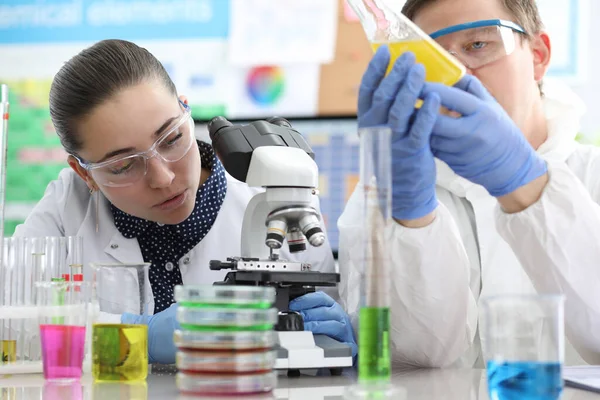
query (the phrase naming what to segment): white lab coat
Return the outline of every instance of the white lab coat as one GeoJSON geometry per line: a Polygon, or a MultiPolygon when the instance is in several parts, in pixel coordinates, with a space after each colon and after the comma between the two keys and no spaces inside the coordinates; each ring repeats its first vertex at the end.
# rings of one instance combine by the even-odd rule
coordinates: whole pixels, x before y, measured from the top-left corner
{"type": "MultiPolygon", "coordinates": [[[[49,184],[43,197],[23,224],[16,228],[15,235],[25,237],[58,236],[83,236],[84,280],[91,279],[89,262],[118,263],[143,263],[142,255],[137,239],[128,239],[121,235],[114,223],[108,200],[100,194],[90,195],[87,185],[68,167],[60,172],[59,178],[49,184]],[[98,217],[96,217],[96,202],[99,198],[98,217]],[[95,232],[97,220],[99,231],[95,232]]],[[[260,188],[252,188],[227,174],[227,192],[220,211],[211,230],[194,248],[179,260],[179,266],[184,284],[211,284],[216,281],[222,281],[228,270],[213,271],[208,268],[210,260],[225,260],[229,257],[241,255],[241,231],[244,212],[251,197],[260,192],[260,188]]],[[[282,258],[290,259],[311,263],[314,270],[329,272],[335,272],[335,266],[329,242],[317,248],[307,245],[307,251],[290,255],[286,242],[279,253],[282,258]]],[[[137,276],[124,279],[108,293],[99,294],[107,301],[100,307],[104,311],[111,312],[110,307],[111,300],[131,311],[139,310],[139,293],[137,298],[129,297],[128,287],[137,287],[137,276]]],[[[336,290],[326,290],[329,294],[335,296],[336,290]]],[[[314,205],[319,210],[317,198],[314,205]]],[[[152,312],[153,300],[150,307],[152,312]]]]}
{"type": "MultiPolygon", "coordinates": [[[[538,202],[521,212],[510,215],[502,212],[497,202],[485,189],[454,174],[447,165],[437,160],[437,195],[440,203],[435,220],[427,227],[413,230],[392,222],[386,231],[386,240],[391,248],[391,337],[394,364],[431,367],[483,365],[479,327],[479,300],[484,296],[505,293],[562,293],[566,295],[565,321],[567,338],[565,363],[570,364],[582,363],[580,356],[590,363],[600,363],[600,156],[600,148],[578,144],[575,140],[584,106],[564,85],[549,81],[545,85],[544,107],[549,126],[549,138],[537,151],[549,164],[549,182],[538,202]]],[[[356,242],[361,230],[362,190],[358,184],[338,222],[340,233],[339,267],[343,283],[340,288],[341,301],[355,322],[359,298],[357,281],[360,274],[361,244],[356,242]]]]}

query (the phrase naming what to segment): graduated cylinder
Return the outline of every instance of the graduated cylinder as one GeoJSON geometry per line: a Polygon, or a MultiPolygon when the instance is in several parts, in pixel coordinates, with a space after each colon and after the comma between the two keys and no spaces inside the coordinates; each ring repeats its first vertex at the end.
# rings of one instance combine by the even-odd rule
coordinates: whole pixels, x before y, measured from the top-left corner
{"type": "Polygon", "coordinates": [[[363,280],[362,299],[359,320],[359,382],[389,380],[391,373],[390,348],[389,334],[390,328],[390,267],[389,244],[386,244],[385,235],[386,226],[390,223],[391,210],[391,132],[388,127],[360,128],[360,181],[363,185],[364,197],[365,241],[364,270],[365,276],[363,280]]]}

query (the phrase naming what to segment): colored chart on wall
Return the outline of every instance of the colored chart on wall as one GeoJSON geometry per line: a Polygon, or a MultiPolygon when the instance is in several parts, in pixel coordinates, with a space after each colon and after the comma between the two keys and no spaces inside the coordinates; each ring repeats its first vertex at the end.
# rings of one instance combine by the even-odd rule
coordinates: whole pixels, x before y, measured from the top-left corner
{"type": "Polygon", "coordinates": [[[339,235],[337,227],[337,221],[343,212],[345,204],[352,193],[359,178],[359,141],[357,133],[357,125],[355,120],[350,119],[320,119],[295,121],[291,119],[292,126],[305,137],[315,154],[315,160],[319,168],[319,194],[321,210],[327,229],[327,233],[332,249],[337,252],[339,241],[339,235]]]}
{"type": "Polygon", "coordinates": [[[10,88],[10,110],[6,184],[8,189],[6,193],[5,228],[7,234],[11,234],[15,226],[26,217],[31,207],[43,196],[46,186],[50,180],[55,179],[61,169],[65,167],[66,154],[63,150],[51,124],[49,117],[47,93],[50,85],[50,80],[30,80],[6,81],[10,88]]]}

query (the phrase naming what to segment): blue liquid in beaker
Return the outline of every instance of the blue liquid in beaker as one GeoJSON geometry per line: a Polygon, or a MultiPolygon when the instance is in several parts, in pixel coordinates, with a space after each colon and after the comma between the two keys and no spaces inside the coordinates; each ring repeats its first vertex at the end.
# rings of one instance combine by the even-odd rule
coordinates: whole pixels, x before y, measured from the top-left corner
{"type": "Polygon", "coordinates": [[[502,362],[488,361],[487,366],[488,388],[490,399],[495,400],[552,400],[559,399],[563,388],[563,382],[561,374],[561,363],[533,362],[502,362]]]}

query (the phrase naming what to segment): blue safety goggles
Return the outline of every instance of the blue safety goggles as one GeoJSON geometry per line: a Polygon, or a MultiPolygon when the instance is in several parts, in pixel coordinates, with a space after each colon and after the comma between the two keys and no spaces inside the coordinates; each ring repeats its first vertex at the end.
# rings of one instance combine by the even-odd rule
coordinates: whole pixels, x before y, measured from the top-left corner
{"type": "Polygon", "coordinates": [[[513,52],[516,47],[515,33],[527,35],[526,31],[516,23],[509,21],[497,19],[483,20],[454,25],[434,32],[429,36],[462,62],[467,68],[476,69],[496,61],[513,52]]]}
{"type": "Polygon", "coordinates": [[[490,20],[483,20],[459,24],[444,28],[433,33],[429,35],[431,38],[436,39],[439,37],[457,32],[471,29],[476,28],[491,27],[495,26],[500,27],[505,27],[522,34],[527,34],[525,30],[520,26],[514,22],[505,20],[497,19],[492,19],[490,20]]]}

